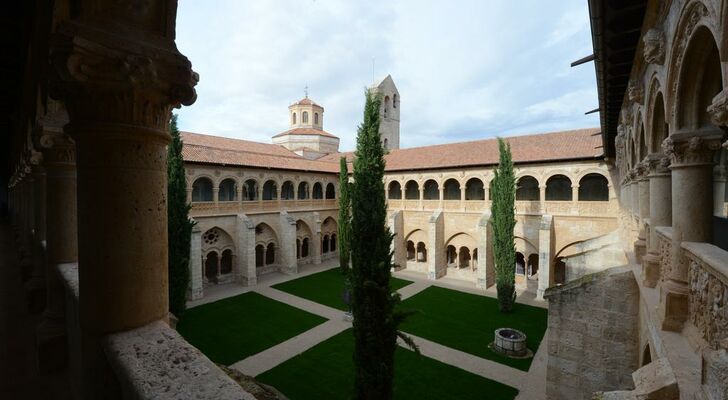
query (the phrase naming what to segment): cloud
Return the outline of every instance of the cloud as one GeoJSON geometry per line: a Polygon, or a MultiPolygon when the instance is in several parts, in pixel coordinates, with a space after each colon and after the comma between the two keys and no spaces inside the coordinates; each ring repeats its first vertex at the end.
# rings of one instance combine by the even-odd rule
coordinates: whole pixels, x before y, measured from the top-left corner
{"type": "Polygon", "coordinates": [[[325,107],[324,129],[341,137],[341,150],[353,149],[357,126],[361,119],[364,88],[374,80],[391,73],[401,94],[401,142],[403,147],[466,140],[516,133],[598,126],[598,115],[584,116],[583,112],[597,106],[593,66],[587,65],[571,69],[568,64],[592,51],[587,9],[581,0],[550,2],[523,0],[428,2],[405,0],[396,2],[377,0],[364,3],[344,0],[253,0],[249,1],[221,0],[205,2],[182,0],[178,9],[177,44],[200,74],[197,103],[180,111],[180,127],[187,130],[265,142],[288,127],[288,104],[303,97],[304,86],[309,85],[310,97],[325,107]]]}

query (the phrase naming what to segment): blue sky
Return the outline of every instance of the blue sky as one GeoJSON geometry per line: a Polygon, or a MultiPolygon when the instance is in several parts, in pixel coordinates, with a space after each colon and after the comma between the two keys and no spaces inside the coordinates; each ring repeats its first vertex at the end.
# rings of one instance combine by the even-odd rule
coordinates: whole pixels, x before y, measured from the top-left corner
{"type": "Polygon", "coordinates": [[[309,85],[309,97],[325,107],[324,129],[341,137],[341,150],[353,150],[357,126],[361,119],[364,87],[391,73],[401,94],[401,147],[409,147],[512,135],[599,126],[598,114],[583,115],[598,105],[593,63],[571,68],[570,62],[592,53],[587,0],[451,0],[447,1],[257,0],[180,0],[177,21],[177,45],[200,75],[197,103],[179,110],[180,129],[264,142],[288,128],[288,105],[304,96],[304,86],[309,85]]]}

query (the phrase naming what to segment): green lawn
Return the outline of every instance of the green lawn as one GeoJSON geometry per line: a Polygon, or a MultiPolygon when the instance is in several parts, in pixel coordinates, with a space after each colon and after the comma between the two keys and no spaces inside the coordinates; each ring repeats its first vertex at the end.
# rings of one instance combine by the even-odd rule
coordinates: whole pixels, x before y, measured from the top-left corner
{"type": "Polygon", "coordinates": [[[178,323],[177,329],[187,341],[198,348],[214,362],[229,365],[271,347],[327,321],[321,317],[268,298],[253,292],[249,292],[244,294],[188,309],[178,323]]]}
{"type": "Polygon", "coordinates": [[[494,330],[503,327],[515,328],[527,334],[527,346],[535,353],[542,339],[547,326],[547,310],[516,303],[512,313],[504,314],[499,312],[496,299],[432,286],[401,303],[403,309],[421,311],[406,320],[401,330],[441,344],[459,350],[523,370],[528,371],[532,359],[512,359],[497,354],[488,349],[488,344],[493,340],[494,330]]]}
{"type": "MultiPolygon", "coordinates": [[[[344,277],[341,273],[339,268],[333,268],[328,270],[272,286],[274,288],[330,307],[345,311],[349,310],[343,300],[344,277]]],[[[411,281],[404,280],[392,277],[390,283],[392,290],[397,290],[412,283],[411,281]]]]}
{"type": "MultiPolygon", "coordinates": [[[[346,399],[351,398],[353,390],[353,338],[351,330],[347,330],[327,340],[299,355],[256,377],[259,381],[273,386],[282,392],[292,400],[346,399]]],[[[394,398],[399,400],[414,399],[418,400],[435,399],[440,400],[463,399],[513,400],[518,393],[516,389],[426,357],[417,355],[413,352],[398,347],[395,356],[395,373],[394,398]]]]}

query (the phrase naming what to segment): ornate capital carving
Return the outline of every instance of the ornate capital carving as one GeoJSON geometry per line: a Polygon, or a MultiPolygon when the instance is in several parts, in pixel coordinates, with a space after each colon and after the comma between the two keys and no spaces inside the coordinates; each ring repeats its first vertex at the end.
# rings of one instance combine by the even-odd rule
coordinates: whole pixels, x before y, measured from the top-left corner
{"type": "Polygon", "coordinates": [[[650,174],[663,174],[670,173],[670,169],[669,169],[671,158],[664,154],[658,153],[660,154],[652,154],[646,158],[650,174]]]}
{"type": "Polygon", "coordinates": [[[638,180],[646,178],[649,171],[649,167],[648,160],[646,157],[644,160],[638,163],[637,164],[634,169],[635,174],[635,178],[638,180]]]}
{"type": "Polygon", "coordinates": [[[654,64],[663,65],[665,57],[665,38],[662,29],[656,28],[652,28],[646,32],[643,38],[643,51],[645,61],[650,64],[654,64]]]}
{"type": "Polygon", "coordinates": [[[714,97],[711,105],[707,107],[707,111],[711,118],[711,122],[717,126],[721,127],[728,128],[728,90],[724,89],[724,90],[714,97]]]}
{"type": "Polygon", "coordinates": [[[179,53],[171,41],[154,42],[152,33],[148,39],[143,33],[120,35],[115,34],[118,27],[100,28],[99,21],[85,21],[81,22],[71,21],[62,25],[51,49],[51,57],[54,75],[52,79],[51,95],[62,100],[66,103],[72,126],[87,123],[118,123],[165,131],[172,107],[192,104],[196,98],[195,88],[198,78],[187,58],[179,53]]]}
{"type": "Polygon", "coordinates": [[[712,165],[714,153],[720,149],[720,137],[716,136],[706,136],[697,135],[681,140],[676,140],[671,137],[666,138],[662,144],[663,152],[670,157],[672,166],[707,165],[712,165]]]}

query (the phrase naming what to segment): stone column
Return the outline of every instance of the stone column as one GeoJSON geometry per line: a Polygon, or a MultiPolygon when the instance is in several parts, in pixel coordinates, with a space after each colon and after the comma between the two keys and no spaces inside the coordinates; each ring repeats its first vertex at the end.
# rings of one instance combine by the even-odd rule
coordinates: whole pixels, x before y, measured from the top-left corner
{"type": "Polygon", "coordinates": [[[296,274],[298,271],[296,252],[297,248],[296,237],[296,220],[285,211],[281,211],[280,216],[280,223],[281,227],[280,238],[280,252],[281,260],[280,264],[281,272],[288,274],[296,274]]]}
{"type": "Polygon", "coordinates": [[[639,174],[635,167],[633,171],[633,178],[630,183],[631,206],[632,216],[633,221],[637,221],[639,219],[640,201],[638,182],[639,174]]]}
{"type": "Polygon", "coordinates": [[[669,278],[662,286],[661,291],[660,316],[663,330],[680,331],[688,314],[688,288],[687,284],[688,262],[684,257],[681,242],[711,242],[712,236],[713,201],[712,195],[713,179],[713,155],[720,148],[722,132],[716,131],[712,134],[700,133],[674,134],[663,141],[663,150],[671,159],[672,181],[672,260],[669,278]]]}
{"type": "Polygon", "coordinates": [[[313,232],[313,236],[309,245],[309,251],[312,258],[312,263],[316,265],[321,264],[322,260],[321,243],[322,243],[321,226],[320,214],[318,212],[314,212],[313,215],[314,223],[313,232]]]}
{"type": "Polygon", "coordinates": [[[554,238],[553,219],[552,215],[543,215],[541,221],[539,229],[539,267],[538,280],[537,299],[542,300],[544,292],[555,283],[555,278],[553,268],[554,264],[552,259],[554,256],[554,238]]]}
{"type": "Polygon", "coordinates": [[[197,79],[188,60],[179,53],[174,42],[176,1],[147,3],[142,7],[124,7],[111,0],[99,0],[92,5],[85,2],[73,19],[63,23],[52,41],[51,56],[53,71],[52,94],[63,100],[68,111],[70,122],[65,129],[76,143],[79,282],[80,289],[79,310],[82,337],[82,366],[85,398],[102,398],[107,394],[110,374],[100,340],[108,334],[136,328],[168,317],[166,165],[166,146],[170,140],[168,126],[173,106],[193,104],[196,96],[194,89],[197,79]]]}
{"type": "Polygon", "coordinates": [[[418,209],[421,210],[423,209],[424,191],[424,183],[418,188],[420,188],[419,193],[419,200],[418,209]]]}
{"type": "Polygon", "coordinates": [[[493,285],[495,281],[494,261],[491,242],[493,237],[492,226],[490,223],[491,214],[490,210],[486,210],[482,215],[478,223],[477,229],[478,235],[478,265],[476,285],[479,288],[485,289],[493,285]]]}
{"type": "Polygon", "coordinates": [[[713,193],[713,215],[717,217],[726,217],[725,212],[725,195],[727,175],[726,170],[726,166],[722,165],[719,165],[714,168],[713,193]]]}
{"type": "Polygon", "coordinates": [[[63,284],[55,269],[58,264],[77,262],[76,183],[75,146],[68,136],[63,134],[61,127],[44,127],[40,142],[43,152],[46,171],[46,270],[45,274],[46,284],[46,305],[42,319],[37,331],[38,365],[43,373],[63,368],[66,363],[67,346],[66,340],[65,305],[65,293],[63,284]]]}
{"type": "Polygon", "coordinates": [[[439,209],[443,209],[444,207],[444,187],[440,186],[438,189],[439,195],[439,200],[438,207],[439,209]]]}
{"type": "Polygon", "coordinates": [[[236,248],[239,255],[236,259],[235,272],[235,281],[246,286],[255,286],[257,283],[257,275],[255,253],[255,226],[252,220],[244,214],[237,214],[237,229],[236,248]]]}
{"type": "Polygon", "coordinates": [[[188,187],[186,191],[187,193],[187,203],[190,204],[192,203],[192,193],[193,189],[190,187],[188,187]]]}
{"type": "Polygon", "coordinates": [[[468,184],[463,184],[461,188],[460,204],[460,208],[463,212],[465,210],[466,192],[467,188],[466,185],[468,184]]]}
{"type": "Polygon", "coordinates": [[[546,197],[546,185],[540,185],[539,188],[540,213],[543,214],[546,212],[546,203],[545,205],[546,197]]]}
{"type": "Polygon", "coordinates": [[[196,223],[192,229],[190,245],[190,257],[189,266],[190,280],[188,292],[188,300],[196,300],[202,298],[204,294],[203,290],[201,244],[201,229],[196,223]]]}
{"type": "Polygon", "coordinates": [[[236,193],[236,199],[240,206],[241,204],[242,206],[243,198],[243,185],[236,185],[236,189],[235,187],[236,193]]]}
{"type": "Polygon", "coordinates": [[[213,187],[213,200],[216,205],[219,203],[219,187],[213,187]]]}
{"type": "Polygon", "coordinates": [[[404,224],[403,213],[400,209],[390,214],[387,220],[390,231],[394,236],[391,245],[391,250],[393,254],[392,261],[394,265],[394,270],[400,270],[406,268],[407,256],[406,244],[404,240],[404,224]]]}
{"type": "Polygon", "coordinates": [[[646,255],[642,258],[643,262],[643,284],[647,287],[655,287],[660,277],[660,261],[658,236],[655,228],[659,226],[670,226],[672,223],[672,210],[671,177],[669,167],[670,159],[666,156],[662,154],[654,154],[649,157],[649,171],[648,179],[649,183],[650,221],[650,229],[649,246],[646,255]]]}
{"type": "Polygon", "coordinates": [[[578,196],[580,184],[572,184],[572,200],[571,209],[572,209],[571,213],[574,214],[578,214],[578,196]]]}
{"type": "Polygon", "coordinates": [[[649,182],[647,176],[648,172],[648,166],[646,160],[638,164],[635,168],[635,179],[632,187],[633,191],[633,199],[635,196],[637,200],[635,210],[638,223],[637,230],[638,232],[637,239],[634,244],[634,253],[637,264],[642,264],[642,258],[645,254],[647,244],[645,226],[645,219],[649,217],[649,182]]]}
{"type": "Polygon", "coordinates": [[[428,262],[428,279],[433,280],[438,279],[445,275],[447,266],[446,262],[445,251],[443,247],[444,237],[444,213],[439,210],[433,213],[429,220],[428,239],[427,249],[428,253],[427,264],[428,262]]]}

